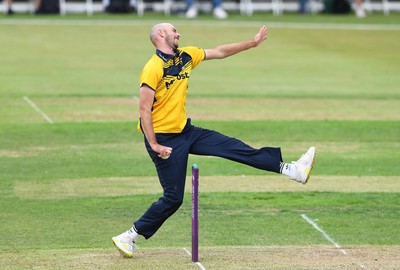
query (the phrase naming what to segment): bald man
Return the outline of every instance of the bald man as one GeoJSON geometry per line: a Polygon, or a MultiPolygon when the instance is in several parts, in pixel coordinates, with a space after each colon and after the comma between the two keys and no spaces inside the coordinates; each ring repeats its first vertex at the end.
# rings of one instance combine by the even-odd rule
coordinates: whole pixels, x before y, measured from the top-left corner
{"type": "Polygon", "coordinates": [[[156,49],[155,53],[145,65],[140,76],[140,115],[138,123],[138,131],[144,134],[144,141],[146,149],[156,168],[160,183],[163,189],[163,196],[151,205],[149,209],[134,223],[132,228],[121,234],[111,239],[124,257],[132,257],[137,240],[140,235],[147,239],[153,236],[166,220],[178,210],[183,201],[188,160],[189,154],[221,157],[266,171],[287,175],[290,179],[304,184],[308,181],[315,159],[315,148],[311,147],[298,161],[290,163],[283,163],[280,148],[266,147],[256,149],[239,140],[214,131],[191,125],[191,119],[187,119],[185,106],[189,80],[192,75],[192,70],[205,60],[222,59],[252,48],[257,47],[267,39],[267,28],[263,25],[251,40],[223,45],[210,49],[203,49],[192,46],[179,48],[179,41],[181,36],[173,25],[169,23],[161,23],[153,26],[150,33],[150,39],[156,49]]]}

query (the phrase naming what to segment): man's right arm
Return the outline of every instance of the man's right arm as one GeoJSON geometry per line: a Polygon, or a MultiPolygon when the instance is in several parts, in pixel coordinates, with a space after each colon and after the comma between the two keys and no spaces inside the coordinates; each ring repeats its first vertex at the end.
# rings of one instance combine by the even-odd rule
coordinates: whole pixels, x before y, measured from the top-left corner
{"type": "Polygon", "coordinates": [[[140,89],[140,103],[139,101],[140,118],[142,130],[153,151],[159,154],[160,158],[161,157],[169,156],[172,152],[172,148],[168,147],[158,144],[154,131],[153,124],[152,113],[152,109],[154,98],[155,93],[153,89],[146,85],[142,85],[140,89]]]}

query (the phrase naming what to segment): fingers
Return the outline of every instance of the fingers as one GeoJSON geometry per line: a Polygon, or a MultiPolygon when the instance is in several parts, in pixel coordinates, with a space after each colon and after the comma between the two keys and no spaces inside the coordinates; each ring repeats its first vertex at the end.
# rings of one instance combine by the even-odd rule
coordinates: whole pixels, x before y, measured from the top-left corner
{"type": "Polygon", "coordinates": [[[162,147],[162,149],[160,149],[159,154],[158,156],[164,159],[170,158],[169,157],[171,154],[173,149],[169,147],[162,147]]]}
{"type": "Polygon", "coordinates": [[[255,36],[253,40],[254,44],[253,46],[256,47],[261,44],[261,43],[267,39],[267,35],[268,31],[267,27],[265,25],[261,27],[259,31],[255,36]]]}
{"type": "Polygon", "coordinates": [[[263,39],[264,41],[267,37],[268,30],[266,26],[265,25],[260,28],[260,32],[263,37],[263,39]]]}

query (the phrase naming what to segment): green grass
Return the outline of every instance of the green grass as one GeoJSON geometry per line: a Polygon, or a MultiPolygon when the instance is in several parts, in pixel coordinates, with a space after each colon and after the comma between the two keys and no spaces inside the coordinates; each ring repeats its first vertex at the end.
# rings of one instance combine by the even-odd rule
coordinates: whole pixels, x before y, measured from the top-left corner
{"type": "MultiPolygon", "coordinates": [[[[137,133],[132,123],[118,122],[112,123],[77,123],[53,124],[3,125],[0,134],[2,139],[0,145],[3,150],[19,158],[0,156],[0,167],[3,172],[3,179],[15,180],[79,178],[98,177],[155,175],[155,171],[143,147],[142,137],[137,133]],[[45,172],[40,168],[45,168],[45,172]]],[[[295,160],[308,145],[314,144],[318,149],[318,163],[323,165],[316,167],[315,172],[321,175],[334,175],[397,176],[397,164],[400,158],[400,154],[392,149],[399,147],[398,138],[400,131],[399,121],[311,121],[301,122],[285,121],[281,122],[273,121],[214,122],[194,121],[195,124],[217,130],[225,134],[242,139],[256,147],[266,145],[281,146],[286,160],[295,160]]],[[[264,172],[225,160],[202,157],[192,157],[191,161],[197,161],[204,168],[203,175],[237,175],[246,174],[253,175],[266,174],[264,172]]]]}
{"type": "MultiPolygon", "coordinates": [[[[400,223],[398,219],[398,194],[364,193],[339,194],[331,193],[306,193],[298,194],[290,192],[288,193],[210,193],[200,195],[201,205],[201,245],[206,246],[255,245],[259,246],[270,245],[286,245],[325,244],[327,239],[314,231],[298,216],[304,212],[312,218],[319,218],[321,226],[331,234],[342,245],[398,245],[400,240],[396,232],[400,223]],[[241,232],[246,227],[250,227],[244,238],[241,232]]],[[[148,202],[158,197],[153,195],[139,195],[132,197],[108,198],[88,198],[46,201],[18,200],[9,201],[4,204],[2,228],[2,250],[20,249],[104,248],[109,246],[109,237],[116,228],[124,229],[123,224],[129,224],[133,216],[137,216],[147,208],[148,202]],[[16,237],[16,224],[18,228],[18,237],[16,237]]],[[[151,241],[141,241],[141,247],[168,246],[181,247],[190,245],[190,205],[188,195],[184,206],[163,228],[151,241]]]]}
{"type": "MultiPolygon", "coordinates": [[[[1,209],[0,254],[6,258],[7,266],[0,262],[0,268],[13,269],[33,268],[42,269],[92,269],[91,264],[102,269],[118,269],[121,263],[129,267],[150,268],[140,257],[153,248],[190,247],[190,193],[186,194],[184,205],[151,240],[138,243],[145,252],[132,262],[120,261],[110,242],[110,237],[128,228],[161,194],[159,188],[145,194],[108,195],[104,179],[120,184],[119,179],[154,176],[156,172],[144,148],[142,136],[136,131],[138,78],[142,66],[154,51],[148,39],[148,31],[153,22],[167,19],[160,14],[148,14],[139,20],[135,15],[113,16],[96,14],[92,19],[79,15],[36,17],[20,14],[11,19],[0,17],[0,32],[3,48],[7,48],[0,66],[0,188],[1,209]],[[98,183],[99,195],[82,195],[75,189],[80,181],[98,183]],[[24,99],[24,95],[28,97],[55,121],[50,125],[24,99]],[[59,266],[53,262],[55,254],[65,254],[67,263],[76,259],[76,264],[59,266]],[[101,259],[87,261],[94,249],[101,250],[101,259]],[[33,254],[20,264],[15,259],[21,254],[33,254]],[[119,22],[122,24],[97,26],[91,22],[119,22]],[[58,195],[60,185],[69,196],[58,195]],[[75,255],[79,249],[83,249],[84,258],[75,255]],[[33,24],[48,19],[52,24],[33,24]],[[44,184],[48,191],[37,187],[44,184]]],[[[318,184],[319,178],[340,179],[351,176],[385,184],[385,179],[399,179],[400,97],[400,55],[394,48],[400,41],[399,30],[354,30],[292,28],[291,23],[400,26],[399,13],[388,16],[374,14],[361,21],[352,16],[333,16],[319,15],[302,17],[292,14],[276,17],[269,14],[257,14],[248,18],[232,14],[229,25],[205,16],[189,23],[182,18],[171,17],[181,35],[181,45],[197,45],[205,48],[252,37],[261,23],[271,23],[268,41],[258,48],[225,60],[203,63],[192,75],[188,101],[189,113],[193,113],[193,123],[241,139],[255,147],[267,145],[282,147],[285,161],[295,160],[312,144],[318,149],[317,163],[309,185],[318,184]],[[276,23],[286,23],[284,28],[276,23]]],[[[203,248],[244,246],[253,247],[332,245],[324,237],[300,217],[304,212],[342,245],[359,247],[368,246],[383,252],[385,246],[392,246],[392,255],[399,245],[400,183],[390,192],[368,192],[349,183],[356,192],[332,192],[303,191],[301,185],[294,185],[289,192],[254,192],[239,188],[234,192],[200,191],[201,208],[200,243],[203,248]]],[[[189,163],[198,163],[203,177],[222,177],[222,184],[230,187],[229,177],[246,175],[242,183],[249,186],[253,177],[264,175],[273,181],[287,183],[285,178],[221,159],[191,156],[189,163]]],[[[310,260],[304,267],[289,262],[286,266],[292,269],[334,269],[333,260],[318,268],[310,260]]],[[[212,251],[202,259],[215,269],[226,269],[218,265],[212,251]]],[[[177,269],[194,269],[188,261],[173,261],[177,269]]],[[[387,255],[375,269],[391,267],[387,255]]],[[[373,256],[363,256],[368,268],[374,266],[373,256]]],[[[151,269],[165,269],[171,267],[156,262],[151,269]]],[[[137,183],[126,180],[127,188],[134,190],[137,183]]],[[[254,268],[271,269],[288,269],[263,266],[261,262],[254,268]]],[[[339,269],[352,269],[350,264],[339,269]]],[[[149,258],[163,256],[157,253],[149,258]]]]}

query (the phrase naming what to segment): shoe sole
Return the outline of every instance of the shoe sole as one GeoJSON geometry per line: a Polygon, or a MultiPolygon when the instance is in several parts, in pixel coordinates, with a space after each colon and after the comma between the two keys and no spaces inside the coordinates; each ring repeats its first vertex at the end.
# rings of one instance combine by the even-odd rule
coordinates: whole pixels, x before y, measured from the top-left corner
{"type": "Polygon", "coordinates": [[[309,170],[307,177],[304,183],[303,184],[303,185],[307,183],[310,177],[312,169],[313,169],[316,159],[317,152],[315,151],[317,150],[315,150],[313,158],[310,169],[309,170]]]}
{"type": "Polygon", "coordinates": [[[117,243],[117,240],[114,240],[114,238],[112,238],[112,241],[115,246],[123,257],[126,258],[132,258],[133,255],[131,253],[127,253],[120,248],[117,243]]]}

